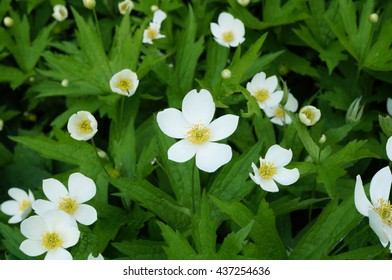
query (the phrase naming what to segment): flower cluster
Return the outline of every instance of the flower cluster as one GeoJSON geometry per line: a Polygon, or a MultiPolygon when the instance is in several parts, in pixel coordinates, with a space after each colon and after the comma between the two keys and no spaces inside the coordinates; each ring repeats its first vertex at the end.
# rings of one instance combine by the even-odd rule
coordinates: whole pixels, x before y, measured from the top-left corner
{"type": "Polygon", "coordinates": [[[143,37],[143,43],[152,44],[153,44],[153,40],[164,38],[165,38],[165,35],[161,34],[160,31],[162,22],[166,19],[167,15],[166,13],[159,9],[154,12],[154,13],[152,22],[150,22],[148,28],[144,30],[143,37]]]}
{"type": "Polygon", "coordinates": [[[1,210],[6,214],[12,216],[8,223],[17,223],[21,222],[20,228],[21,232],[27,239],[22,242],[19,249],[29,256],[38,256],[46,253],[45,259],[72,259],[72,256],[67,249],[77,244],[80,234],[77,223],[85,225],[92,225],[97,219],[97,212],[95,208],[84,203],[94,197],[96,193],[96,187],[94,181],[80,173],[74,173],[69,176],[68,183],[68,190],[60,181],[51,178],[43,180],[43,192],[49,200],[45,200],[41,199],[35,200],[31,190],[29,193],[17,188],[11,188],[8,193],[14,200],[7,201],[1,204],[1,210]],[[27,217],[33,209],[36,215],[27,217]]]}

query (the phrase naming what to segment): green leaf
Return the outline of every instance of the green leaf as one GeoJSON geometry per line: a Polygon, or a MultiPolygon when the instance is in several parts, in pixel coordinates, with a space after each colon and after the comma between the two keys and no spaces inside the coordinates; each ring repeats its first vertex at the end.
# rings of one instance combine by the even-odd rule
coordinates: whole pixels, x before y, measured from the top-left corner
{"type": "Polygon", "coordinates": [[[2,236],[2,243],[9,252],[19,259],[24,260],[29,260],[33,259],[32,257],[28,256],[22,252],[19,248],[20,244],[26,239],[21,233],[18,229],[2,223],[0,221],[0,233],[2,236]]]}
{"type": "Polygon", "coordinates": [[[125,255],[127,260],[162,260],[166,258],[164,251],[162,248],[164,244],[163,242],[157,241],[143,240],[138,240],[118,242],[114,242],[110,244],[120,252],[125,255]]]}
{"type": "Polygon", "coordinates": [[[388,249],[381,246],[382,245],[376,245],[378,246],[373,246],[362,248],[361,248],[354,250],[330,257],[330,259],[335,260],[369,260],[376,259],[379,255],[384,254],[386,250],[388,255],[389,255],[389,251],[388,249]]]}
{"type": "Polygon", "coordinates": [[[391,137],[392,135],[392,118],[390,116],[386,116],[384,117],[380,115],[379,115],[378,119],[382,130],[387,137],[391,137]]]}

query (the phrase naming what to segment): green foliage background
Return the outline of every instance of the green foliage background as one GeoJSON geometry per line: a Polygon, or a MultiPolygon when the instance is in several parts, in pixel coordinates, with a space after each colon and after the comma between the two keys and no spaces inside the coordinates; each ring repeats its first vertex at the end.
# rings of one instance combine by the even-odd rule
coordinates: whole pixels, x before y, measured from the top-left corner
{"type": "MultiPolygon", "coordinates": [[[[389,249],[382,246],[365,219],[355,209],[353,195],[356,174],[360,174],[367,184],[377,170],[389,164],[385,149],[386,140],[392,133],[392,122],[386,111],[386,99],[392,96],[392,1],[370,0],[252,0],[248,7],[242,7],[234,0],[151,0],[135,1],[135,8],[128,17],[119,14],[116,1],[97,1],[98,27],[94,20],[94,13],[84,7],[82,1],[1,0],[0,17],[11,16],[15,22],[11,28],[0,26],[0,117],[4,122],[4,128],[0,133],[0,201],[8,200],[7,190],[11,187],[31,189],[37,198],[43,197],[41,180],[51,177],[66,182],[69,174],[78,171],[93,179],[97,186],[97,194],[90,203],[98,210],[98,220],[93,226],[81,228],[81,241],[70,250],[75,259],[85,259],[89,253],[102,253],[106,259],[390,259],[389,249]],[[183,97],[193,88],[205,88],[211,92],[218,109],[215,117],[228,113],[241,116],[238,130],[227,140],[233,149],[233,160],[212,175],[196,169],[193,161],[181,164],[167,160],[167,150],[175,141],[161,132],[155,121],[156,113],[168,107],[180,108],[183,97]],[[260,71],[279,76],[302,106],[312,104],[321,110],[322,118],[314,127],[305,127],[294,113],[292,124],[281,127],[272,124],[245,88],[247,82],[260,71]],[[252,164],[274,143],[292,149],[294,157],[289,167],[299,169],[301,177],[294,185],[280,188],[280,193],[266,193],[249,179],[252,164]],[[213,40],[209,27],[224,10],[244,22],[246,29],[245,42],[237,48],[225,49],[213,40]],[[97,147],[107,153],[107,157],[99,158],[92,143],[73,140],[65,129],[68,118],[79,110],[91,111],[98,120],[98,132],[94,138],[97,147]],[[128,98],[112,93],[108,84],[112,75],[125,68],[135,71],[141,81],[135,96],[128,98]],[[157,5],[168,14],[160,31],[167,36],[149,45],[142,44],[143,31],[152,19],[151,5],[157,5]],[[351,103],[360,96],[365,107],[361,119],[355,122],[346,122],[346,113],[351,103]],[[57,22],[51,17],[53,4],[66,4],[69,12],[68,20],[57,22]],[[222,79],[220,73],[225,67],[233,72],[230,79],[222,79]],[[371,13],[379,13],[379,22],[368,21],[371,13]],[[69,80],[69,87],[60,86],[63,79],[69,80]],[[326,134],[326,143],[318,143],[322,134],[326,134]]],[[[18,249],[23,238],[17,225],[7,225],[8,216],[0,213],[0,259],[30,259],[18,249]]]]}

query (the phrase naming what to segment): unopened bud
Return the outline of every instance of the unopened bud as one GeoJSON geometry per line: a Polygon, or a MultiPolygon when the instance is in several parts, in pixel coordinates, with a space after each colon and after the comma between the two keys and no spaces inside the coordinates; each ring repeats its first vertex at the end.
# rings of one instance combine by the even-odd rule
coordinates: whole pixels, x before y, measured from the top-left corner
{"type": "Polygon", "coordinates": [[[360,98],[357,98],[352,102],[347,111],[346,116],[345,118],[347,123],[354,123],[352,124],[359,122],[361,118],[363,113],[364,105],[361,106],[360,102],[362,98],[363,97],[358,97],[360,98]]]}
{"type": "Polygon", "coordinates": [[[91,10],[95,8],[96,4],[96,1],[94,0],[83,0],[83,2],[84,6],[88,9],[92,9],[91,10]]]}
{"type": "Polygon", "coordinates": [[[238,4],[240,4],[240,5],[245,7],[246,6],[249,4],[250,0],[237,0],[238,4]]]}
{"type": "Polygon", "coordinates": [[[68,87],[69,83],[69,80],[67,79],[65,79],[61,81],[61,85],[64,87],[68,87]]]}
{"type": "Polygon", "coordinates": [[[2,131],[4,126],[4,122],[1,118],[0,120],[0,131],[2,131]]]}
{"type": "Polygon", "coordinates": [[[6,27],[12,27],[13,23],[13,19],[11,17],[7,16],[8,17],[4,17],[3,22],[6,27]]]}
{"type": "Polygon", "coordinates": [[[153,5],[149,8],[151,9],[151,13],[152,11],[153,13],[157,11],[158,9],[159,11],[159,7],[157,5],[153,5]]]}
{"type": "Polygon", "coordinates": [[[224,79],[230,79],[232,75],[232,72],[228,69],[224,69],[221,73],[221,77],[224,79]]]}
{"type": "Polygon", "coordinates": [[[321,117],[321,111],[317,108],[311,105],[307,105],[307,106],[302,107],[299,112],[299,117],[301,122],[307,126],[312,126],[318,122],[321,117]]]}
{"type": "Polygon", "coordinates": [[[374,24],[378,22],[379,18],[378,14],[374,13],[372,13],[369,17],[369,21],[374,24]]]}
{"type": "Polygon", "coordinates": [[[319,140],[320,145],[321,144],[324,144],[325,143],[327,138],[325,134],[322,134],[319,140]]]}

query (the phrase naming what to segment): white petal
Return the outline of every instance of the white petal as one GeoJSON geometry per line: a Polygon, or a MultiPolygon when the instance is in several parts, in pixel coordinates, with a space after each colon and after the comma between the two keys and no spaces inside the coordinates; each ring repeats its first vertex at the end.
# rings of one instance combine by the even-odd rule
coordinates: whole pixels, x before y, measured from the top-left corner
{"type": "Polygon", "coordinates": [[[261,179],[259,186],[264,190],[270,192],[278,192],[279,190],[278,186],[277,185],[274,180],[270,179],[269,180],[261,179]]]}
{"type": "Polygon", "coordinates": [[[221,39],[216,37],[214,37],[214,39],[218,44],[222,46],[230,48],[229,47],[231,46],[229,45],[231,44],[227,43],[221,39]]]}
{"type": "MultiPolygon", "coordinates": [[[[278,125],[283,126],[284,124],[283,120],[279,118],[275,117],[274,117],[270,119],[271,122],[278,125]]],[[[291,122],[291,118],[289,122],[286,122],[286,124],[289,124],[291,122]]]]}
{"type": "Polygon", "coordinates": [[[392,98],[388,98],[387,101],[387,111],[390,116],[392,116],[392,98]]]}
{"type": "Polygon", "coordinates": [[[22,222],[20,226],[21,232],[24,236],[30,239],[36,240],[40,240],[41,238],[42,233],[46,231],[47,227],[47,226],[44,220],[39,216],[32,216],[23,221],[22,222]]]}
{"type": "Polygon", "coordinates": [[[161,23],[166,19],[167,15],[166,13],[161,10],[158,10],[154,12],[153,18],[153,22],[159,26],[160,28],[161,23]]]}
{"type": "Polygon", "coordinates": [[[214,115],[215,111],[215,105],[212,96],[210,92],[204,89],[203,89],[198,92],[195,90],[190,90],[184,98],[182,104],[182,112],[186,120],[191,124],[201,124],[208,125],[211,121],[214,115]]]}
{"type": "Polygon", "coordinates": [[[238,19],[234,19],[233,28],[232,27],[233,33],[234,33],[236,38],[243,38],[245,34],[245,29],[244,25],[242,21],[238,19]]]}
{"type": "Polygon", "coordinates": [[[271,162],[277,167],[282,167],[286,165],[291,161],[292,157],[292,153],[291,149],[285,149],[276,144],[269,148],[266,154],[265,159],[266,161],[271,162]]]}
{"type": "Polygon", "coordinates": [[[8,222],[9,224],[13,224],[21,222],[28,214],[23,214],[19,213],[17,214],[16,214],[9,219],[8,222]]]}
{"type": "Polygon", "coordinates": [[[388,157],[391,162],[392,160],[392,136],[390,137],[389,138],[386,145],[386,152],[388,157]]]}
{"type": "Polygon", "coordinates": [[[237,116],[229,114],[222,116],[212,122],[209,126],[211,130],[211,137],[210,141],[218,141],[226,138],[233,134],[236,129],[237,129],[239,118],[238,116],[237,116]]]}
{"type": "Polygon", "coordinates": [[[68,251],[61,247],[57,248],[59,249],[48,251],[45,257],[45,260],[71,260],[73,259],[71,254],[68,251]]]}
{"type": "Polygon", "coordinates": [[[53,210],[45,213],[41,216],[45,223],[48,230],[49,231],[54,231],[60,233],[67,231],[69,228],[77,226],[76,225],[76,223],[73,217],[72,217],[68,214],[60,210],[53,210]]]}
{"type": "Polygon", "coordinates": [[[197,145],[192,144],[185,139],[183,139],[174,144],[169,148],[168,153],[168,158],[173,161],[182,163],[187,161],[191,159],[196,153],[197,149],[197,145]]]}
{"type": "Polygon", "coordinates": [[[19,213],[20,213],[19,207],[19,203],[17,201],[13,200],[9,200],[2,203],[0,208],[2,212],[6,214],[7,215],[15,215],[19,213]]]}
{"type": "Polygon", "coordinates": [[[273,93],[276,89],[278,85],[278,80],[276,76],[269,76],[264,82],[263,87],[269,91],[269,93],[273,93]]]}
{"type": "Polygon", "coordinates": [[[217,38],[221,38],[222,37],[222,33],[223,33],[219,25],[215,23],[210,23],[210,29],[213,36],[217,38]]]}
{"type": "Polygon", "coordinates": [[[354,200],[356,208],[360,214],[364,215],[365,216],[369,216],[369,211],[372,207],[372,205],[366,196],[363,185],[360,175],[357,175],[356,180],[354,195],[354,200]]]}
{"type": "Polygon", "coordinates": [[[77,211],[73,214],[74,217],[80,224],[87,225],[87,226],[93,224],[97,219],[97,212],[94,207],[84,204],[80,204],[77,211]]]}
{"type": "Polygon", "coordinates": [[[287,186],[288,185],[290,185],[298,181],[300,175],[298,169],[296,168],[292,169],[288,169],[283,167],[281,167],[277,169],[277,171],[278,173],[273,176],[273,179],[279,183],[279,184],[287,186]]]}
{"type": "Polygon", "coordinates": [[[24,200],[29,200],[28,194],[23,190],[18,188],[10,188],[8,191],[9,196],[19,202],[23,201],[24,200]]]}
{"type": "Polygon", "coordinates": [[[382,221],[378,214],[373,211],[369,211],[369,224],[370,226],[379,238],[383,246],[386,247],[388,243],[389,242],[388,237],[384,228],[385,226],[382,221]]]}
{"type": "Polygon", "coordinates": [[[22,242],[19,248],[22,252],[29,256],[38,256],[46,252],[48,250],[42,245],[42,241],[40,240],[33,240],[27,239],[22,242]]]}
{"type": "Polygon", "coordinates": [[[258,88],[263,87],[266,79],[266,74],[263,72],[259,72],[261,73],[258,73],[252,78],[251,83],[254,88],[258,88]]]}
{"type": "Polygon", "coordinates": [[[231,25],[232,27],[234,21],[234,17],[230,14],[226,12],[222,12],[218,17],[218,24],[223,27],[226,27],[231,28],[231,25]]]}
{"type": "Polygon", "coordinates": [[[83,203],[91,199],[95,196],[96,192],[96,186],[93,180],[87,177],[82,174],[77,172],[78,173],[74,173],[69,176],[68,184],[69,194],[70,197],[75,198],[77,203],[83,203]]]}
{"type": "Polygon", "coordinates": [[[94,257],[92,253],[90,253],[87,258],[87,260],[104,260],[103,256],[99,253],[97,256],[98,257],[94,257]]]}
{"type": "Polygon", "coordinates": [[[157,113],[157,121],[158,125],[163,132],[170,137],[177,138],[185,138],[187,132],[191,128],[191,124],[185,119],[183,113],[175,108],[169,108],[157,113]]]}
{"type": "Polygon", "coordinates": [[[60,198],[68,195],[68,192],[65,186],[59,181],[55,179],[51,178],[47,179],[43,179],[43,189],[44,193],[49,200],[57,204],[58,204],[60,198]]]}
{"type": "Polygon", "coordinates": [[[389,200],[389,196],[392,180],[392,175],[389,166],[386,166],[377,172],[373,177],[370,183],[370,189],[369,191],[371,200],[373,205],[377,205],[378,200],[380,199],[389,200]]]}
{"type": "Polygon", "coordinates": [[[230,146],[225,144],[209,142],[203,145],[203,146],[199,148],[196,154],[196,166],[200,169],[206,172],[213,172],[223,165],[230,161],[232,157],[232,151],[230,146]]]}
{"type": "Polygon", "coordinates": [[[54,210],[58,208],[58,203],[55,203],[50,201],[39,199],[32,204],[32,207],[34,210],[38,215],[42,215],[47,212],[50,211],[54,210]]]}
{"type": "Polygon", "coordinates": [[[283,91],[277,91],[273,93],[272,93],[269,97],[265,102],[266,107],[272,107],[276,106],[280,103],[282,99],[284,94],[283,91]]]}
{"type": "Polygon", "coordinates": [[[61,237],[64,243],[63,243],[62,247],[64,248],[68,248],[75,245],[79,240],[80,236],[80,232],[76,226],[71,226],[73,227],[67,228],[67,230],[61,233],[61,237]]]}
{"type": "MultiPolygon", "coordinates": [[[[293,112],[297,111],[299,104],[298,105],[298,100],[290,93],[289,92],[288,97],[286,103],[284,106],[284,108],[288,111],[293,112]]],[[[291,118],[290,119],[291,121],[291,118]]]]}

